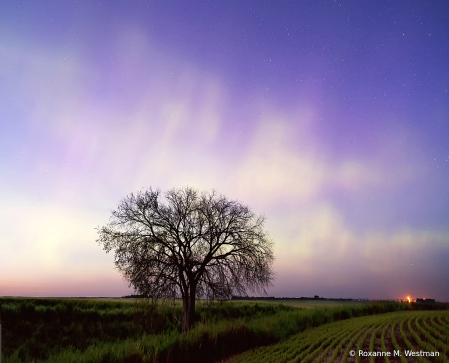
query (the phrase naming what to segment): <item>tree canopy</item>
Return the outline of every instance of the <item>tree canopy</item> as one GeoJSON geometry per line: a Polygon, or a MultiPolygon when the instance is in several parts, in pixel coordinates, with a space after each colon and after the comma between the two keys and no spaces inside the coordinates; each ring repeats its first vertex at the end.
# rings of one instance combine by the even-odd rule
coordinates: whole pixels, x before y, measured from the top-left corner
{"type": "Polygon", "coordinates": [[[274,278],[272,267],[274,257],[272,249],[273,243],[263,228],[265,217],[256,215],[239,202],[230,200],[214,191],[210,192],[200,192],[192,188],[187,187],[166,191],[164,204],[159,190],[148,190],[129,195],[123,199],[112,213],[109,223],[98,230],[99,237],[97,241],[108,252],[115,250],[115,265],[132,287],[141,294],[155,298],[166,298],[181,297],[183,301],[183,332],[188,331],[194,322],[195,298],[228,299],[234,294],[245,294],[247,290],[264,292],[274,278]]]}

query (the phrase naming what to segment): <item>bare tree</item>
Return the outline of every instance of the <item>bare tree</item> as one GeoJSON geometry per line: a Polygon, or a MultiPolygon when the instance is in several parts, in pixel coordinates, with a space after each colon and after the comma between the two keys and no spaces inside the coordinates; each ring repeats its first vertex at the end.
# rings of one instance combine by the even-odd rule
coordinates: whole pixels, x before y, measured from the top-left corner
{"type": "Polygon", "coordinates": [[[124,198],[112,215],[108,224],[98,230],[99,237],[97,241],[108,252],[115,250],[115,265],[122,273],[131,286],[141,294],[156,298],[166,298],[181,297],[183,302],[183,314],[182,331],[187,332],[194,323],[196,298],[228,299],[235,293],[244,294],[247,290],[265,292],[265,287],[269,286],[274,277],[272,266],[274,259],[272,248],[273,243],[263,229],[264,216],[257,217],[245,206],[236,201],[231,201],[213,191],[206,193],[187,187],[182,189],[173,189],[165,193],[166,205],[159,202],[160,191],[149,190],[130,195],[124,198]]]}

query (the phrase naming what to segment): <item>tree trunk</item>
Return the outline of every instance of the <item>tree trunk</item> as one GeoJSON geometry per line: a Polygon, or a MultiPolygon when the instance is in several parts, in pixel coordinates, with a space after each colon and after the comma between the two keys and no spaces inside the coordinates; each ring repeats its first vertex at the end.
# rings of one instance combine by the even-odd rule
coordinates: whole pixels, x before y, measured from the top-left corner
{"type": "Polygon", "coordinates": [[[190,330],[194,323],[195,317],[195,302],[196,304],[195,297],[195,287],[191,285],[191,286],[183,297],[183,308],[182,329],[182,333],[186,333],[190,330]]]}
{"type": "Polygon", "coordinates": [[[188,319],[189,313],[188,315],[189,309],[189,296],[187,292],[183,297],[183,304],[182,323],[182,332],[184,333],[188,332],[189,328],[188,319]]]}
{"type": "Polygon", "coordinates": [[[189,313],[189,320],[188,318],[189,324],[189,330],[193,325],[195,321],[195,301],[196,303],[195,296],[195,290],[196,289],[192,288],[190,294],[189,313]]]}

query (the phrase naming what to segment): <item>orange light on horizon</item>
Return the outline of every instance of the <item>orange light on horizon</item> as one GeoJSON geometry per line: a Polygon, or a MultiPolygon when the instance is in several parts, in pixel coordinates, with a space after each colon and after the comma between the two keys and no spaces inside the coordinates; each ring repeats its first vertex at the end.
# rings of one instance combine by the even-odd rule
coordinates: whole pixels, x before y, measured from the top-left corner
{"type": "Polygon", "coordinates": [[[409,303],[411,303],[411,299],[410,296],[407,296],[407,299],[409,303]]]}

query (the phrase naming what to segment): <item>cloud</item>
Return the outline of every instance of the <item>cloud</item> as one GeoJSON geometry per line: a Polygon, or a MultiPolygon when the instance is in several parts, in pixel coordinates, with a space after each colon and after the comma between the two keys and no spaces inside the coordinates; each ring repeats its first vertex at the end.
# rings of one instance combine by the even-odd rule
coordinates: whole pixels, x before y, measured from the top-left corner
{"type": "Polygon", "coordinates": [[[248,147],[248,151],[239,166],[236,178],[237,188],[242,193],[256,197],[263,196],[266,201],[272,201],[276,198],[290,198],[294,200],[303,200],[315,196],[321,180],[325,171],[324,163],[315,161],[313,156],[307,155],[302,156],[294,152],[289,127],[286,123],[281,120],[262,122],[258,125],[255,134],[248,147]]]}
{"type": "Polygon", "coordinates": [[[17,282],[24,279],[37,281],[56,276],[61,279],[73,276],[82,279],[92,275],[109,274],[113,266],[111,255],[106,255],[95,242],[97,237],[94,227],[104,222],[105,216],[100,216],[85,210],[79,211],[55,204],[42,203],[16,195],[2,195],[2,212],[0,216],[2,236],[0,262],[3,276],[8,276],[8,280],[17,282]]]}
{"type": "Polygon", "coordinates": [[[271,234],[276,243],[275,252],[277,259],[275,265],[278,272],[278,280],[275,284],[274,292],[287,296],[286,286],[304,296],[306,291],[317,293],[323,291],[335,297],[400,298],[405,294],[412,294],[421,296],[432,294],[441,299],[447,299],[449,291],[443,282],[449,271],[447,264],[435,256],[449,256],[449,234],[432,230],[418,230],[411,227],[401,228],[389,233],[372,230],[357,232],[350,229],[337,209],[329,204],[325,203],[311,208],[299,208],[285,216],[271,216],[274,221],[270,222],[271,234]],[[340,296],[333,295],[340,291],[340,296]],[[343,296],[344,292],[350,295],[343,296]]]}
{"type": "Polygon", "coordinates": [[[279,116],[270,118],[262,117],[256,125],[254,135],[249,141],[235,174],[235,182],[236,188],[240,194],[248,196],[253,200],[260,200],[262,195],[265,202],[271,204],[275,203],[306,204],[327,193],[360,193],[384,191],[390,191],[402,184],[413,179],[414,175],[409,172],[406,166],[389,165],[384,161],[375,157],[361,159],[356,156],[342,158],[328,155],[318,147],[323,140],[317,140],[307,125],[309,121],[304,116],[304,123],[300,116],[294,122],[279,116]],[[392,168],[400,177],[390,178],[392,168]]]}

